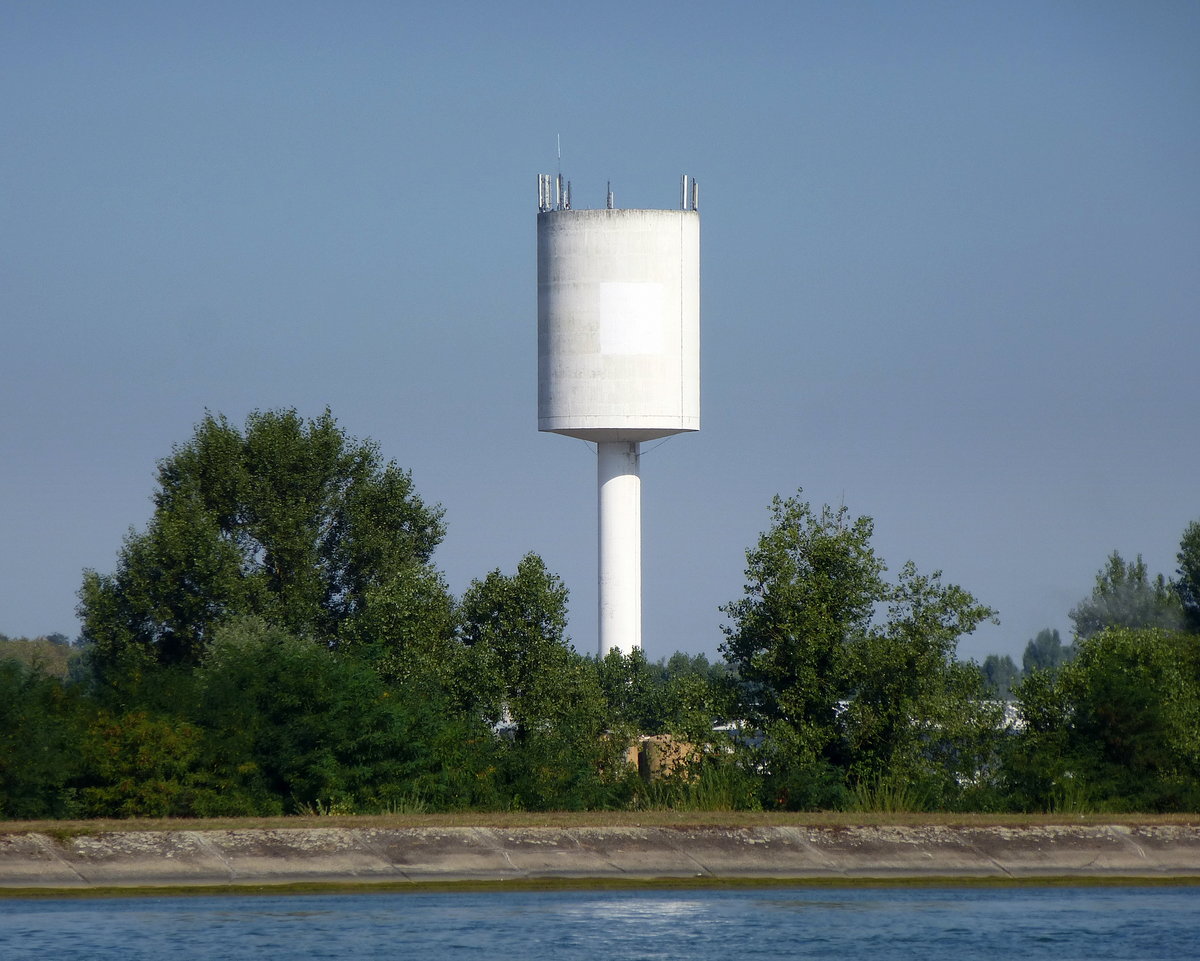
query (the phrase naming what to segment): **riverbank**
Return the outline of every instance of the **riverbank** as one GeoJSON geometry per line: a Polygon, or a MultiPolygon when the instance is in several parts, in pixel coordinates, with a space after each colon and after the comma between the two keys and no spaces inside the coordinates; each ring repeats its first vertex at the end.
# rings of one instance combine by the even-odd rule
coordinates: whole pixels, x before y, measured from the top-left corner
{"type": "Polygon", "coordinates": [[[704,880],[740,879],[825,880],[969,879],[1007,881],[1044,878],[1200,878],[1200,825],[1153,822],[1062,824],[808,824],[792,823],[690,824],[437,825],[393,826],[364,823],[354,826],[163,827],[86,830],[40,826],[0,832],[0,891],[287,885],[410,885],[477,882],[704,880]]]}

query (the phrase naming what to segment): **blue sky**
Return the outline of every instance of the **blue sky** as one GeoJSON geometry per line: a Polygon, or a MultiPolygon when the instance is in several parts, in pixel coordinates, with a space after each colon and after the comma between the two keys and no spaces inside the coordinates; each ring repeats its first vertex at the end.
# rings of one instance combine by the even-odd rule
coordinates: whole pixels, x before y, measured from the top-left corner
{"type": "Polygon", "coordinates": [[[972,591],[1002,618],[963,641],[961,655],[1014,654],[1042,627],[1070,628],[1067,616],[1113,548],[1169,575],[1184,525],[1200,516],[1200,378],[1200,6],[1184,2],[622,3],[600,5],[112,2],[0,6],[0,570],[0,632],[76,634],[75,597],[83,567],[111,571],[123,535],[149,518],[155,466],[209,409],[239,421],[252,409],[291,407],[313,416],[328,406],[352,435],[374,438],[447,513],[449,533],[436,558],[455,590],[536,550],[572,589],[571,636],[585,652],[595,647],[595,458],[582,442],[536,432],[535,174],[555,170],[558,135],[576,206],[601,206],[610,179],[620,207],[674,207],[682,172],[701,182],[703,430],[648,450],[643,461],[646,653],[717,652],[721,605],[741,594],[744,552],[767,522],[771,495],[796,492],[875,518],[876,547],[894,573],[906,559],[972,591]]]}

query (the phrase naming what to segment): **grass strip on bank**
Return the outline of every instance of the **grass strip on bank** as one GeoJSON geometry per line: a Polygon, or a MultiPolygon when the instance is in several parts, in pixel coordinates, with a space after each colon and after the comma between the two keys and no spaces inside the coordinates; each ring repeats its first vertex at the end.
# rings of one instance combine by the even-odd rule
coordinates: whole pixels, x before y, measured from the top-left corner
{"type": "Polygon", "coordinates": [[[591,891],[652,891],[741,889],[789,889],[985,888],[1154,887],[1200,886],[1200,876],[1106,876],[982,877],[949,875],[881,878],[727,878],[705,877],[624,878],[531,878],[498,880],[341,882],[329,881],[264,884],[171,885],[127,887],[0,887],[0,899],[52,900],[59,899],[164,898],[229,896],[262,897],[391,894],[448,894],[591,891]]]}
{"type": "Polygon", "coordinates": [[[298,816],[265,818],[44,820],[0,822],[0,835],[39,833],[58,838],[136,831],[238,831],[337,828],[360,829],[466,828],[593,828],[618,827],[708,828],[814,827],[823,828],[880,827],[1043,827],[1059,825],[1200,826],[1200,813],[1142,814],[991,814],[935,812],[729,812],[653,810],[647,811],[517,812],[470,812],[426,814],[298,816]]]}

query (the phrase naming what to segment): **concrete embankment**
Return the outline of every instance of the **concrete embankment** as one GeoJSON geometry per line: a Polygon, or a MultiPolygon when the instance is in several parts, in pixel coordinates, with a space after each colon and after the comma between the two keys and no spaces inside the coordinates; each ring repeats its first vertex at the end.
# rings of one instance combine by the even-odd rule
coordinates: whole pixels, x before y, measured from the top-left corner
{"type": "Polygon", "coordinates": [[[1200,877],[1200,827],[1171,825],[1091,825],[1011,827],[914,826],[906,827],[594,827],[312,828],[122,831],[59,836],[43,833],[0,834],[0,890],[23,888],[83,889],[156,886],[253,885],[313,882],[354,884],[549,879],[761,878],[798,879],[975,878],[979,879],[1200,877]]]}

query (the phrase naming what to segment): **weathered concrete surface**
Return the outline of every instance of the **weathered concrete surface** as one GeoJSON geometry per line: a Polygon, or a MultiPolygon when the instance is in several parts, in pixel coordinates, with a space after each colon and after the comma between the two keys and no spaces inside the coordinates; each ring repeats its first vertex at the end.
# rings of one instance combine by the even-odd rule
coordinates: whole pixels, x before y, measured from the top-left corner
{"type": "Polygon", "coordinates": [[[555,878],[723,878],[836,879],[949,877],[982,878],[1200,876],[1200,828],[1194,826],[1099,826],[971,827],[820,827],[686,828],[652,827],[500,828],[491,827],[126,831],[58,838],[36,833],[0,835],[0,888],[68,888],[316,882],[358,883],[555,878]]]}

